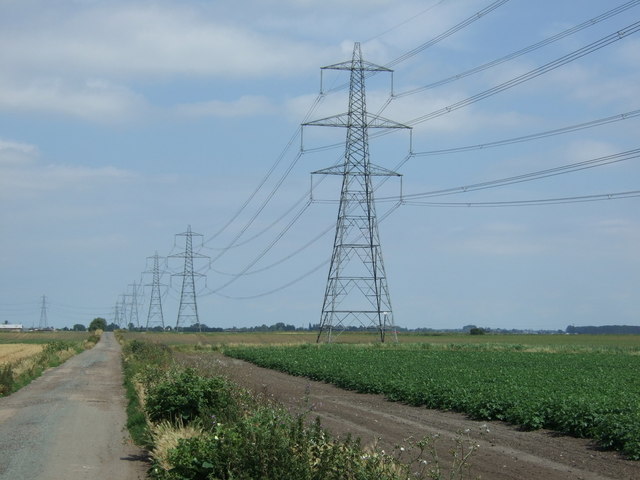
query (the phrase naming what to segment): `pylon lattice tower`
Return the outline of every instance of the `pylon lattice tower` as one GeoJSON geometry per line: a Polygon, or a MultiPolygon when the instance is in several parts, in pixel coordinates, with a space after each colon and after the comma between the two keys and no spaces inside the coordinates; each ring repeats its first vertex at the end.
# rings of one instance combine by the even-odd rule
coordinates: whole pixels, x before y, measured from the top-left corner
{"type": "Polygon", "coordinates": [[[138,290],[138,286],[136,282],[132,283],[134,284],[129,285],[132,290],[131,296],[130,294],[131,300],[129,318],[129,322],[133,324],[134,326],[138,328],[140,327],[139,320],[138,301],[137,294],[138,290]]]}
{"type": "Polygon", "coordinates": [[[114,316],[113,323],[118,327],[122,326],[121,325],[121,318],[120,301],[118,300],[115,305],[114,308],[114,316]]]}
{"type": "Polygon", "coordinates": [[[176,330],[189,322],[189,324],[200,324],[197,306],[195,283],[195,277],[203,277],[204,275],[194,271],[193,262],[193,258],[209,258],[209,257],[193,252],[193,237],[198,236],[202,237],[202,234],[192,232],[190,224],[186,231],[175,236],[185,236],[185,249],[184,253],[173,255],[170,257],[179,258],[184,258],[184,268],[182,273],[173,275],[183,277],[179,309],[176,324],[176,330]]]}
{"type": "Polygon", "coordinates": [[[366,112],[365,79],[366,72],[393,72],[389,69],[363,60],[360,45],[355,43],[352,60],[324,67],[322,69],[350,71],[349,106],[347,113],[309,122],[302,125],[341,127],[347,128],[344,163],[317,171],[312,174],[341,175],[343,180],[332,256],[322,308],[318,342],[324,337],[329,342],[347,328],[354,326],[375,331],[380,341],[384,342],[387,331],[395,331],[395,324],[380,243],[372,182],[372,176],[401,176],[397,173],[371,164],[369,158],[368,128],[411,128],[366,112]]]}
{"type": "Polygon", "coordinates": [[[43,295],[42,298],[41,307],[40,318],[39,322],[38,329],[42,330],[48,328],[47,307],[46,302],[46,295],[43,295]]]}
{"type": "Polygon", "coordinates": [[[145,273],[152,273],[152,283],[146,285],[152,287],[147,319],[146,325],[146,329],[152,328],[155,326],[159,326],[164,330],[165,326],[164,321],[162,305],[162,299],[160,289],[162,285],[160,282],[162,273],[160,269],[159,255],[156,251],[154,256],[149,258],[153,258],[153,267],[151,271],[145,273]]]}

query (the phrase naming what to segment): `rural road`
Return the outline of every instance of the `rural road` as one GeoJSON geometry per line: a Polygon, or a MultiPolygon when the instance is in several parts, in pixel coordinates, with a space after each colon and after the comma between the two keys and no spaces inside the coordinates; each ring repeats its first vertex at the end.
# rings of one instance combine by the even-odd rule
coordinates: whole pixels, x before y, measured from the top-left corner
{"type": "Polygon", "coordinates": [[[101,340],[94,348],[72,358],[59,367],[50,370],[21,390],[0,400],[0,480],[133,480],[144,479],[147,466],[141,456],[142,452],[132,444],[125,427],[126,422],[125,403],[119,344],[112,333],[104,333],[101,340]]]}

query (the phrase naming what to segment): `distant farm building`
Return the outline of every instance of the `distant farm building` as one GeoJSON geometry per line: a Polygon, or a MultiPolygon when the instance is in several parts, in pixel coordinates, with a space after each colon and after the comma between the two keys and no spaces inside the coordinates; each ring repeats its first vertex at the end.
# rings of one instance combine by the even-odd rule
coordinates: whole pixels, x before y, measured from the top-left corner
{"type": "Polygon", "coordinates": [[[13,324],[3,323],[5,324],[0,324],[0,332],[20,332],[24,329],[22,324],[13,324]]]}

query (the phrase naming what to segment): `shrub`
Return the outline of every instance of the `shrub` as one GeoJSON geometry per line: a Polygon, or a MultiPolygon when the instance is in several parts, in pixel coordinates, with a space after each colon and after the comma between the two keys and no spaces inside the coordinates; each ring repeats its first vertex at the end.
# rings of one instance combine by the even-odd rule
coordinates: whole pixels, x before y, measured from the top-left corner
{"type": "Polygon", "coordinates": [[[0,366],[0,396],[6,395],[12,392],[14,382],[13,373],[13,369],[11,364],[8,364],[0,366]]]}
{"type": "Polygon", "coordinates": [[[186,424],[196,419],[209,415],[214,415],[221,418],[232,414],[230,407],[234,405],[231,385],[221,377],[199,377],[193,369],[184,369],[173,373],[165,380],[151,386],[147,393],[145,410],[151,422],[159,422],[163,420],[175,421],[179,419],[186,424]]]}
{"type": "Polygon", "coordinates": [[[177,446],[168,452],[167,461],[164,468],[157,462],[151,472],[154,478],[164,480],[192,479],[197,480],[213,479],[226,480],[279,479],[298,480],[394,480],[406,478],[397,462],[385,454],[366,452],[357,440],[332,441],[330,437],[320,426],[319,421],[310,427],[304,426],[303,417],[292,418],[285,410],[265,405],[232,425],[216,425],[213,431],[189,438],[179,440],[177,446]]]}

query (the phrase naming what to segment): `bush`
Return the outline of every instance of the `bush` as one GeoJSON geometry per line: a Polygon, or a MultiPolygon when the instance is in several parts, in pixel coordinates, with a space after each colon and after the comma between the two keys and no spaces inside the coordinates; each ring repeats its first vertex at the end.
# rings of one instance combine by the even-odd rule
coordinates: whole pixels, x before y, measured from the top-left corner
{"type": "Polygon", "coordinates": [[[180,440],[176,448],[169,451],[167,461],[171,467],[167,469],[160,468],[158,463],[151,471],[153,477],[162,480],[205,479],[234,480],[272,479],[307,480],[396,480],[407,478],[395,460],[384,454],[365,452],[358,441],[350,438],[339,442],[333,441],[317,422],[311,427],[304,426],[303,417],[292,418],[285,410],[269,406],[264,406],[230,426],[218,424],[212,431],[193,437],[180,440]]]}
{"type": "Polygon", "coordinates": [[[11,393],[14,385],[13,369],[11,364],[7,364],[0,367],[0,397],[11,393]]]}
{"type": "Polygon", "coordinates": [[[231,413],[229,407],[234,405],[231,385],[221,377],[213,377],[209,378],[198,376],[194,369],[185,369],[173,373],[165,380],[151,386],[147,393],[145,410],[151,422],[159,422],[164,420],[175,421],[180,419],[185,425],[196,419],[214,415],[218,418],[228,417],[231,413]]]}

